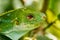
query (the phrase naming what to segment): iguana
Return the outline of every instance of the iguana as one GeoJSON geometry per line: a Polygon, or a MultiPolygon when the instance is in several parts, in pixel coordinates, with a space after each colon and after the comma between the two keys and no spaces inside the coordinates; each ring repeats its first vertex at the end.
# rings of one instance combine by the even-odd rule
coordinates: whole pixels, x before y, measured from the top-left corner
{"type": "Polygon", "coordinates": [[[36,10],[32,10],[28,8],[23,8],[14,10],[4,13],[2,14],[4,15],[0,15],[0,33],[1,33],[6,36],[12,39],[13,40],[17,40],[27,33],[34,29],[35,29],[43,25],[44,26],[45,25],[44,21],[45,23],[44,15],[45,14],[41,12],[36,10]]]}

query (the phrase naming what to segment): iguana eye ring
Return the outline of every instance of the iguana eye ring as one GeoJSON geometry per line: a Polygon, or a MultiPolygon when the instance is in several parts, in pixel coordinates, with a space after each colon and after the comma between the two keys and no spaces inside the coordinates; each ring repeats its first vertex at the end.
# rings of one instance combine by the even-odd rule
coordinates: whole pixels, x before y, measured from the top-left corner
{"type": "Polygon", "coordinates": [[[27,16],[27,19],[33,19],[34,16],[30,14],[27,16]]]}

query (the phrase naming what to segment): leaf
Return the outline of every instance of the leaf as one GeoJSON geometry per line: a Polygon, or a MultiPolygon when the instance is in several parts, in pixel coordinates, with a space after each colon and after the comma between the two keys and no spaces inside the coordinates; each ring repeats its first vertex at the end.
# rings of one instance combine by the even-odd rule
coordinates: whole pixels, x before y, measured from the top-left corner
{"type": "Polygon", "coordinates": [[[12,4],[14,9],[24,8],[22,7],[24,7],[21,1],[22,0],[14,0],[12,1],[13,3],[12,4]]]}
{"type": "Polygon", "coordinates": [[[5,12],[13,9],[11,3],[12,5],[11,0],[0,0],[0,13],[4,13],[5,12]]]}
{"type": "Polygon", "coordinates": [[[60,38],[60,34],[59,36],[60,33],[60,30],[58,29],[53,25],[46,31],[48,32],[55,36],[55,37],[60,38]]]}
{"type": "Polygon", "coordinates": [[[52,10],[54,13],[59,14],[60,13],[59,9],[60,10],[59,6],[60,7],[59,3],[60,5],[60,0],[50,0],[50,3],[48,8],[52,10]]]}
{"type": "MultiPolygon", "coordinates": [[[[59,10],[60,5],[58,4],[60,4],[60,0],[50,0],[50,2],[47,12],[46,10],[47,18],[48,22],[50,23],[54,21],[56,22],[52,25],[51,26],[47,31],[57,37],[57,38],[60,38],[60,34],[59,36],[60,32],[60,25],[59,27],[60,23],[60,20],[58,20],[59,18],[60,10],[59,12],[60,8],[59,10]]],[[[60,40],[60,39],[59,39],[59,40],[60,40]]]]}
{"type": "Polygon", "coordinates": [[[46,12],[47,18],[47,22],[50,23],[56,20],[57,19],[56,16],[53,11],[52,11],[48,9],[46,12]]]}

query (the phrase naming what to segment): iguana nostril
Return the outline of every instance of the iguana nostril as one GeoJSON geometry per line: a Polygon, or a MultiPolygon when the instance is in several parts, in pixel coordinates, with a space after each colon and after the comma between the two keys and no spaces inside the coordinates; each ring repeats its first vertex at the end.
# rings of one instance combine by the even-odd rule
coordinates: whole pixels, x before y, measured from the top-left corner
{"type": "Polygon", "coordinates": [[[33,15],[28,15],[27,17],[28,19],[32,19],[33,17],[33,15]]]}
{"type": "Polygon", "coordinates": [[[19,26],[19,21],[17,20],[15,20],[17,26],[18,24],[19,26]]]}

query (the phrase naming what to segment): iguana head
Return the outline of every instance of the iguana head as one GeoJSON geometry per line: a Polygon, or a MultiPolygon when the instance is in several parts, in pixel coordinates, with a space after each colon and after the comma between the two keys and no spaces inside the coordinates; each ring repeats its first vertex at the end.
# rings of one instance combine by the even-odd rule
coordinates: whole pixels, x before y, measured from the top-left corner
{"type": "MultiPolygon", "coordinates": [[[[29,31],[41,26],[42,24],[43,26],[44,20],[43,18],[44,14],[36,10],[26,9],[28,8],[24,8],[20,9],[14,10],[10,12],[8,12],[5,14],[1,16],[0,17],[0,32],[1,32],[7,35],[12,35],[11,33],[13,32],[17,32],[16,33],[19,31],[29,31]]],[[[18,34],[19,34],[20,33],[18,33],[18,34]]],[[[9,36],[9,37],[10,37],[11,36],[9,36]]],[[[13,39],[13,38],[12,37],[12,39],[13,39]]]]}

